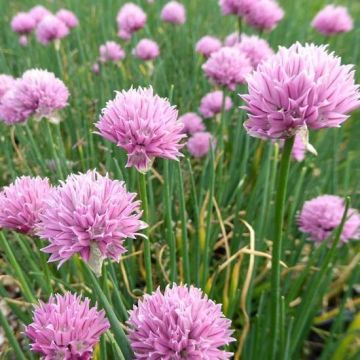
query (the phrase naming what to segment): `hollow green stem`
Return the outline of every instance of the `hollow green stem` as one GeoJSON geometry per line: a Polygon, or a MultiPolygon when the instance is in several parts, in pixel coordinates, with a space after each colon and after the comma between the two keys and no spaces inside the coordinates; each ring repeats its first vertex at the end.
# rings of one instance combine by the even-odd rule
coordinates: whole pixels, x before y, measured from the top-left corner
{"type": "MultiPolygon", "coordinates": [[[[146,238],[144,240],[144,257],[147,292],[151,293],[153,290],[152,271],[151,262],[151,250],[149,234],[149,228],[146,228],[145,231],[146,238]]],[[[149,222],[148,201],[147,191],[146,178],[146,174],[139,173],[139,185],[140,197],[142,202],[143,216],[144,221],[147,223],[149,222]]]]}
{"type": "Polygon", "coordinates": [[[271,283],[271,329],[273,336],[270,355],[273,360],[277,358],[277,353],[280,331],[280,306],[281,302],[280,283],[280,264],[282,248],[284,217],[285,201],[287,191],[287,187],[290,164],[291,153],[294,141],[294,137],[286,139],[280,163],[279,174],[277,182],[277,190],[275,202],[274,234],[273,239],[272,260],[271,283]]]}

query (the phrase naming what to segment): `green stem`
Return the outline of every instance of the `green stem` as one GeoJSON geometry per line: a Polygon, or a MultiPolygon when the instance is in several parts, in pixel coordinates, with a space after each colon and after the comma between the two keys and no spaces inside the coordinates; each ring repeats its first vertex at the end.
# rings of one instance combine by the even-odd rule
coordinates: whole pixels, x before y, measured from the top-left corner
{"type": "Polygon", "coordinates": [[[7,340],[8,340],[16,356],[16,359],[21,360],[26,360],[26,358],[22,350],[21,349],[19,344],[17,340],[2,311],[1,309],[0,311],[0,324],[6,335],[7,340]]]}
{"type": "Polygon", "coordinates": [[[240,42],[240,38],[242,33],[242,18],[240,17],[238,17],[238,29],[239,40],[240,42]]]}
{"type": "Polygon", "coordinates": [[[62,170],[62,166],[56,151],[55,148],[56,144],[55,146],[54,140],[50,126],[50,124],[48,120],[45,120],[47,133],[48,133],[48,137],[50,142],[50,146],[49,147],[51,150],[52,156],[54,160],[56,165],[56,169],[61,179],[64,179],[64,176],[62,170]]]}
{"type": "MultiPolygon", "coordinates": [[[[149,227],[145,229],[146,238],[144,240],[144,255],[146,283],[148,293],[152,293],[153,289],[152,273],[151,260],[151,247],[149,235],[149,227]]],[[[147,223],[149,222],[148,201],[147,191],[146,178],[146,174],[140,173],[139,176],[139,181],[140,197],[142,202],[143,216],[144,221],[147,223]]]]}
{"type": "Polygon", "coordinates": [[[169,162],[166,159],[164,162],[164,179],[165,185],[164,183],[165,197],[165,213],[166,211],[165,217],[167,229],[167,235],[169,247],[170,255],[170,282],[176,282],[177,272],[176,248],[176,243],[172,227],[172,212],[170,190],[169,162]]]}
{"type": "Polygon", "coordinates": [[[280,306],[281,302],[280,283],[280,264],[282,249],[283,231],[284,219],[285,199],[287,191],[287,187],[290,164],[291,154],[294,141],[294,137],[293,137],[286,140],[281,158],[275,203],[274,234],[273,241],[272,260],[271,283],[271,329],[273,336],[271,343],[271,359],[276,359],[280,332],[280,306]]]}
{"type": "Polygon", "coordinates": [[[186,208],[184,191],[183,178],[181,169],[180,162],[178,162],[178,183],[179,187],[180,209],[180,213],[182,229],[182,243],[181,250],[182,254],[183,270],[185,282],[189,285],[191,281],[190,276],[189,248],[187,232],[187,223],[186,208]]]}
{"type": "Polygon", "coordinates": [[[93,273],[85,262],[83,267],[88,278],[91,282],[93,287],[94,293],[99,302],[104,308],[111,325],[111,329],[114,334],[115,339],[126,359],[133,359],[133,353],[127,338],[115,313],[112,306],[103,291],[98,281],[93,273]]]}
{"type": "Polygon", "coordinates": [[[15,256],[11,248],[8,243],[6,238],[2,231],[0,234],[0,242],[1,246],[3,249],[9,262],[12,267],[21,286],[24,296],[27,301],[32,303],[36,303],[37,301],[30,288],[23,272],[17,261],[15,256]]]}

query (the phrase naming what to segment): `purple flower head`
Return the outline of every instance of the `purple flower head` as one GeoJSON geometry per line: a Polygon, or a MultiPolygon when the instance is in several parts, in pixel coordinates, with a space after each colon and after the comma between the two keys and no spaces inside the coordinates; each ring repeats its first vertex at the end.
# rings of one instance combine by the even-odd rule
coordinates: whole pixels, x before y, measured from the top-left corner
{"type": "Polygon", "coordinates": [[[125,3],[119,11],[117,15],[117,22],[119,31],[118,33],[119,37],[125,40],[129,40],[134,32],[138,31],[144,27],[147,20],[147,16],[145,12],[137,5],[133,3],[125,3]]]}
{"type": "Polygon", "coordinates": [[[135,201],[136,194],[127,192],[124,182],[110,179],[107,175],[103,176],[93,170],[83,174],[76,175],[72,174],[56,189],[46,201],[45,211],[41,215],[37,233],[42,238],[48,240],[50,244],[41,251],[51,254],[49,262],[59,261],[59,267],[75,254],[79,254],[83,260],[87,262],[98,276],[101,272],[101,266],[104,259],[109,258],[119,262],[120,257],[126,250],[123,244],[126,238],[134,239],[140,230],[146,227],[145,223],[140,220],[141,214],[139,201],[135,201]]]}
{"type": "Polygon", "coordinates": [[[65,9],[61,9],[56,13],[56,17],[59,19],[70,29],[77,27],[79,24],[78,18],[76,16],[72,11],[65,9]]]}
{"type": "Polygon", "coordinates": [[[221,305],[217,305],[211,300],[198,288],[184,285],[178,286],[174,284],[171,289],[168,285],[163,295],[159,289],[151,295],[145,295],[133,309],[128,320],[129,330],[129,340],[135,354],[135,358],[139,360],[158,359],[166,359],[179,360],[183,359],[194,360],[228,360],[232,355],[221,348],[235,340],[231,336],[233,331],[230,329],[231,321],[227,319],[221,311],[221,305]]]}
{"type": "MultiPolygon", "coordinates": [[[[199,111],[203,116],[205,118],[209,118],[213,117],[218,114],[222,112],[223,99],[224,93],[221,91],[214,91],[207,94],[201,99],[199,111]]],[[[224,109],[225,111],[229,111],[232,107],[233,106],[232,101],[230,97],[226,96],[224,109]]]]}
{"type": "Polygon", "coordinates": [[[33,177],[23,176],[18,178],[11,184],[3,189],[0,193],[0,228],[12,229],[20,232],[33,234],[36,226],[39,220],[39,216],[44,210],[46,198],[50,195],[52,189],[49,183],[48,179],[43,179],[39,177],[33,177]]]}
{"type": "Polygon", "coordinates": [[[262,39],[255,35],[249,36],[242,34],[240,42],[236,46],[239,50],[249,58],[253,68],[256,69],[259,64],[268,58],[273,55],[273,51],[266,40],[262,39]]]}
{"type": "Polygon", "coordinates": [[[284,11],[275,0],[257,0],[259,1],[254,1],[250,11],[246,14],[245,19],[247,24],[261,31],[270,31],[274,29],[284,16],[284,11]]]}
{"type": "Polygon", "coordinates": [[[94,63],[92,66],[92,68],[91,68],[93,73],[97,75],[100,73],[100,65],[98,63],[94,63]]]}
{"type": "Polygon", "coordinates": [[[222,47],[219,51],[212,53],[206,62],[202,67],[207,77],[214,83],[220,86],[224,86],[233,91],[235,90],[237,85],[245,83],[247,75],[253,70],[249,59],[235,47],[222,47]]]}
{"type": "Polygon", "coordinates": [[[100,61],[104,63],[109,61],[116,62],[117,62],[124,59],[125,57],[125,52],[121,46],[120,45],[113,41],[107,41],[107,42],[99,47],[100,59],[100,61]]]}
{"type": "Polygon", "coordinates": [[[29,13],[21,12],[16,15],[13,18],[11,22],[11,27],[13,31],[21,35],[23,35],[31,33],[34,29],[36,25],[36,23],[32,16],[29,13]]]}
{"type": "Polygon", "coordinates": [[[182,134],[183,124],[177,119],[178,113],[175,107],[170,104],[168,100],[155,95],[152,88],[145,88],[131,89],[127,91],[117,92],[115,99],[108,102],[96,126],[99,130],[100,135],[124,149],[128,155],[127,167],[135,166],[138,171],[145,172],[150,168],[153,161],[156,157],[176,160],[182,154],[178,151],[184,146],[179,142],[186,136],[182,134]]]}
{"type": "Polygon", "coordinates": [[[219,4],[221,8],[223,15],[236,15],[241,17],[246,16],[254,5],[254,3],[258,0],[219,0],[219,4]]]}
{"type": "Polygon", "coordinates": [[[29,11],[30,16],[34,19],[36,24],[38,24],[45,16],[50,15],[51,15],[51,12],[47,9],[44,7],[40,5],[38,5],[34,7],[29,11]]]}
{"type": "Polygon", "coordinates": [[[154,41],[150,39],[143,39],[138,42],[138,43],[134,49],[133,54],[134,52],[134,56],[141,60],[148,61],[153,60],[159,56],[160,52],[158,44],[154,41]]]}
{"type": "Polygon", "coordinates": [[[224,45],[228,47],[232,47],[240,42],[240,39],[241,37],[238,32],[233,32],[226,37],[224,41],[224,45]]]}
{"type": "Polygon", "coordinates": [[[25,47],[27,46],[29,41],[28,40],[28,36],[26,35],[21,35],[19,38],[19,42],[20,46],[25,47]]]}
{"type": "Polygon", "coordinates": [[[184,124],[183,133],[192,134],[205,130],[205,126],[200,116],[199,117],[196,113],[190,112],[179,117],[179,121],[183,123],[184,124]]]}
{"type": "Polygon", "coordinates": [[[161,19],[165,22],[170,23],[176,25],[181,25],[185,23],[186,21],[186,11],[184,5],[176,1],[168,1],[170,2],[166,3],[161,12],[161,19]]]}
{"type": "Polygon", "coordinates": [[[360,106],[358,86],[354,83],[354,72],[351,65],[341,65],[341,59],[332,53],[328,53],[326,46],[317,46],[313,44],[302,45],[297,43],[288,48],[280,48],[277,54],[260,64],[255,72],[248,77],[248,94],[242,97],[246,103],[245,108],[248,112],[249,119],[245,123],[245,127],[251,136],[267,139],[288,138],[298,132],[308,128],[315,129],[338,127],[348,118],[348,113],[360,106]]]}
{"type": "Polygon", "coordinates": [[[187,143],[187,147],[190,154],[195,157],[199,158],[203,157],[209,153],[210,147],[211,146],[215,147],[215,141],[212,136],[211,133],[207,132],[197,132],[191,136],[187,143]]]}
{"type": "Polygon", "coordinates": [[[317,14],[313,20],[311,25],[319,32],[324,35],[329,36],[351,31],[353,28],[353,20],[348,12],[347,7],[342,6],[327,5],[317,14]]]}
{"type": "Polygon", "coordinates": [[[26,336],[30,339],[32,351],[40,354],[44,360],[68,359],[71,360],[90,360],[92,357],[93,349],[100,339],[101,335],[107,331],[110,327],[109,321],[106,319],[104,310],[98,311],[96,307],[90,307],[90,299],[86,298],[83,301],[80,296],[74,295],[67,291],[64,295],[57,294],[50,297],[47,303],[40,302],[35,308],[33,318],[33,322],[26,327],[25,332],[26,336]]]}
{"type": "Polygon", "coordinates": [[[69,34],[69,29],[64,22],[60,20],[60,19],[53,15],[47,15],[38,23],[36,30],[36,36],[38,41],[43,44],[46,45],[51,42],[60,40],[65,37],[69,34]]]}
{"type": "Polygon", "coordinates": [[[11,89],[12,89],[16,81],[12,76],[4,74],[0,74],[0,105],[4,95],[11,89]]]}
{"type": "MultiPolygon", "coordinates": [[[[322,195],[304,203],[303,207],[298,217],[298,224],[301,231],[310,235],[310,239],[317,242],[321,242],[327,239],[340,224],[345,210],[344,200],[340,197],[333,195],[322,195]]],[[[360,239],[360,213],[355,209],[349,209],[347,218],[341,236],[341,240],[344,244],[351,239],[358,240],[360,239]]]]}
{"type": "MultiPolygon", "coordinates": [[[[30,116],[28,111],[24,111],[22,104],[20,100],[16,95],[15,86],[6,92],[2,98],[0,104],[0,120],[4,121],[8,125],[13,125],[27,121],[28,117],[30,116]]],[[[16,84],[20,81],[16,79],[15,84],[16,84]]]]}
{"type": "Polygon", "coordinates": [[[14,114],[14,119],[9,121],[4,120],[9,123],[14,123],[21,122],[33,115],[38,119],[45,117],[54,122],[60,121],[56,116],[56,112],[66,106],[69,95],[68,89],[61,80],[57,79],[54,74],[45,70],[33,69],[25,72],[21,78],[16,81],[14,88],[5,95],[0,106],[0,116],[5,113],[9,112],[14,114]]]}
{"type": "Polygon", "coordinates": [[[206,57],[208,57],[213,53],[217,51],[222,47],[222,43],[221,42],[218,38],[211,36],[203,36],[196,44],[196,51],[206,57]]]}

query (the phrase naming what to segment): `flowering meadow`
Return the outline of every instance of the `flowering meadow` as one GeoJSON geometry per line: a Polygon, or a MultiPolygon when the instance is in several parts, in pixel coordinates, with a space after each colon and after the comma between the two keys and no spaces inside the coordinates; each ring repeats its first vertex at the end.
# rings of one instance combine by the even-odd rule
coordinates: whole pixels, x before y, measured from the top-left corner
{"type": "Polygon", "coordinates": [[[131,2],[108,0],[4,0],[0,2],[0,227],[0,359],[89,360],[125,359],[156,360],[235,360],[360,359],[360,162],[359,158],[360,58],[360,5],[357,1],[297,0],[135,0],[131,2]]]}

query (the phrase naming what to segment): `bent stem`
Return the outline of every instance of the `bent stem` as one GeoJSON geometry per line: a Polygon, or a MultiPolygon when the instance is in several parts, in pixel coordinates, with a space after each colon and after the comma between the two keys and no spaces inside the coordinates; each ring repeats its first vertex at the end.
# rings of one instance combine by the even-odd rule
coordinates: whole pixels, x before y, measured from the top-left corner
{"type": "Polygon", "coordinates": [[[282,251],[283,229],[284,221],[285,199],[287,191],[287,187],[290,164],[290,157],[294,142],[294,136],[285,141],[285,143],[280,163],[279,173],[275,203],[274,235],[273,240],[271,278],[271,324],[271,329],[273,333],[273,339],[271,347],[271,359],[276,359],[279,339],[280,327],[280,306],[281,302],[280,295],[281,297],[280,288],[280,264],[282,251]]]}
{"type": "MultiPolygon", "coordinates": [[[[146,285],[148,293],[152,293],[153,289],[152,275],[151,260],[151,251],[149,235],[149,227],[145,229],[146,238],[144,240],[144,259],[145,267],[146,285]]],[[[148,205],[147,189],[146,182],[146,174],[142,173],[139,173],[139,183],[140,197],[142,202],[143,216],[144,221],[148,224],[149,220],[148,205]]]]}

